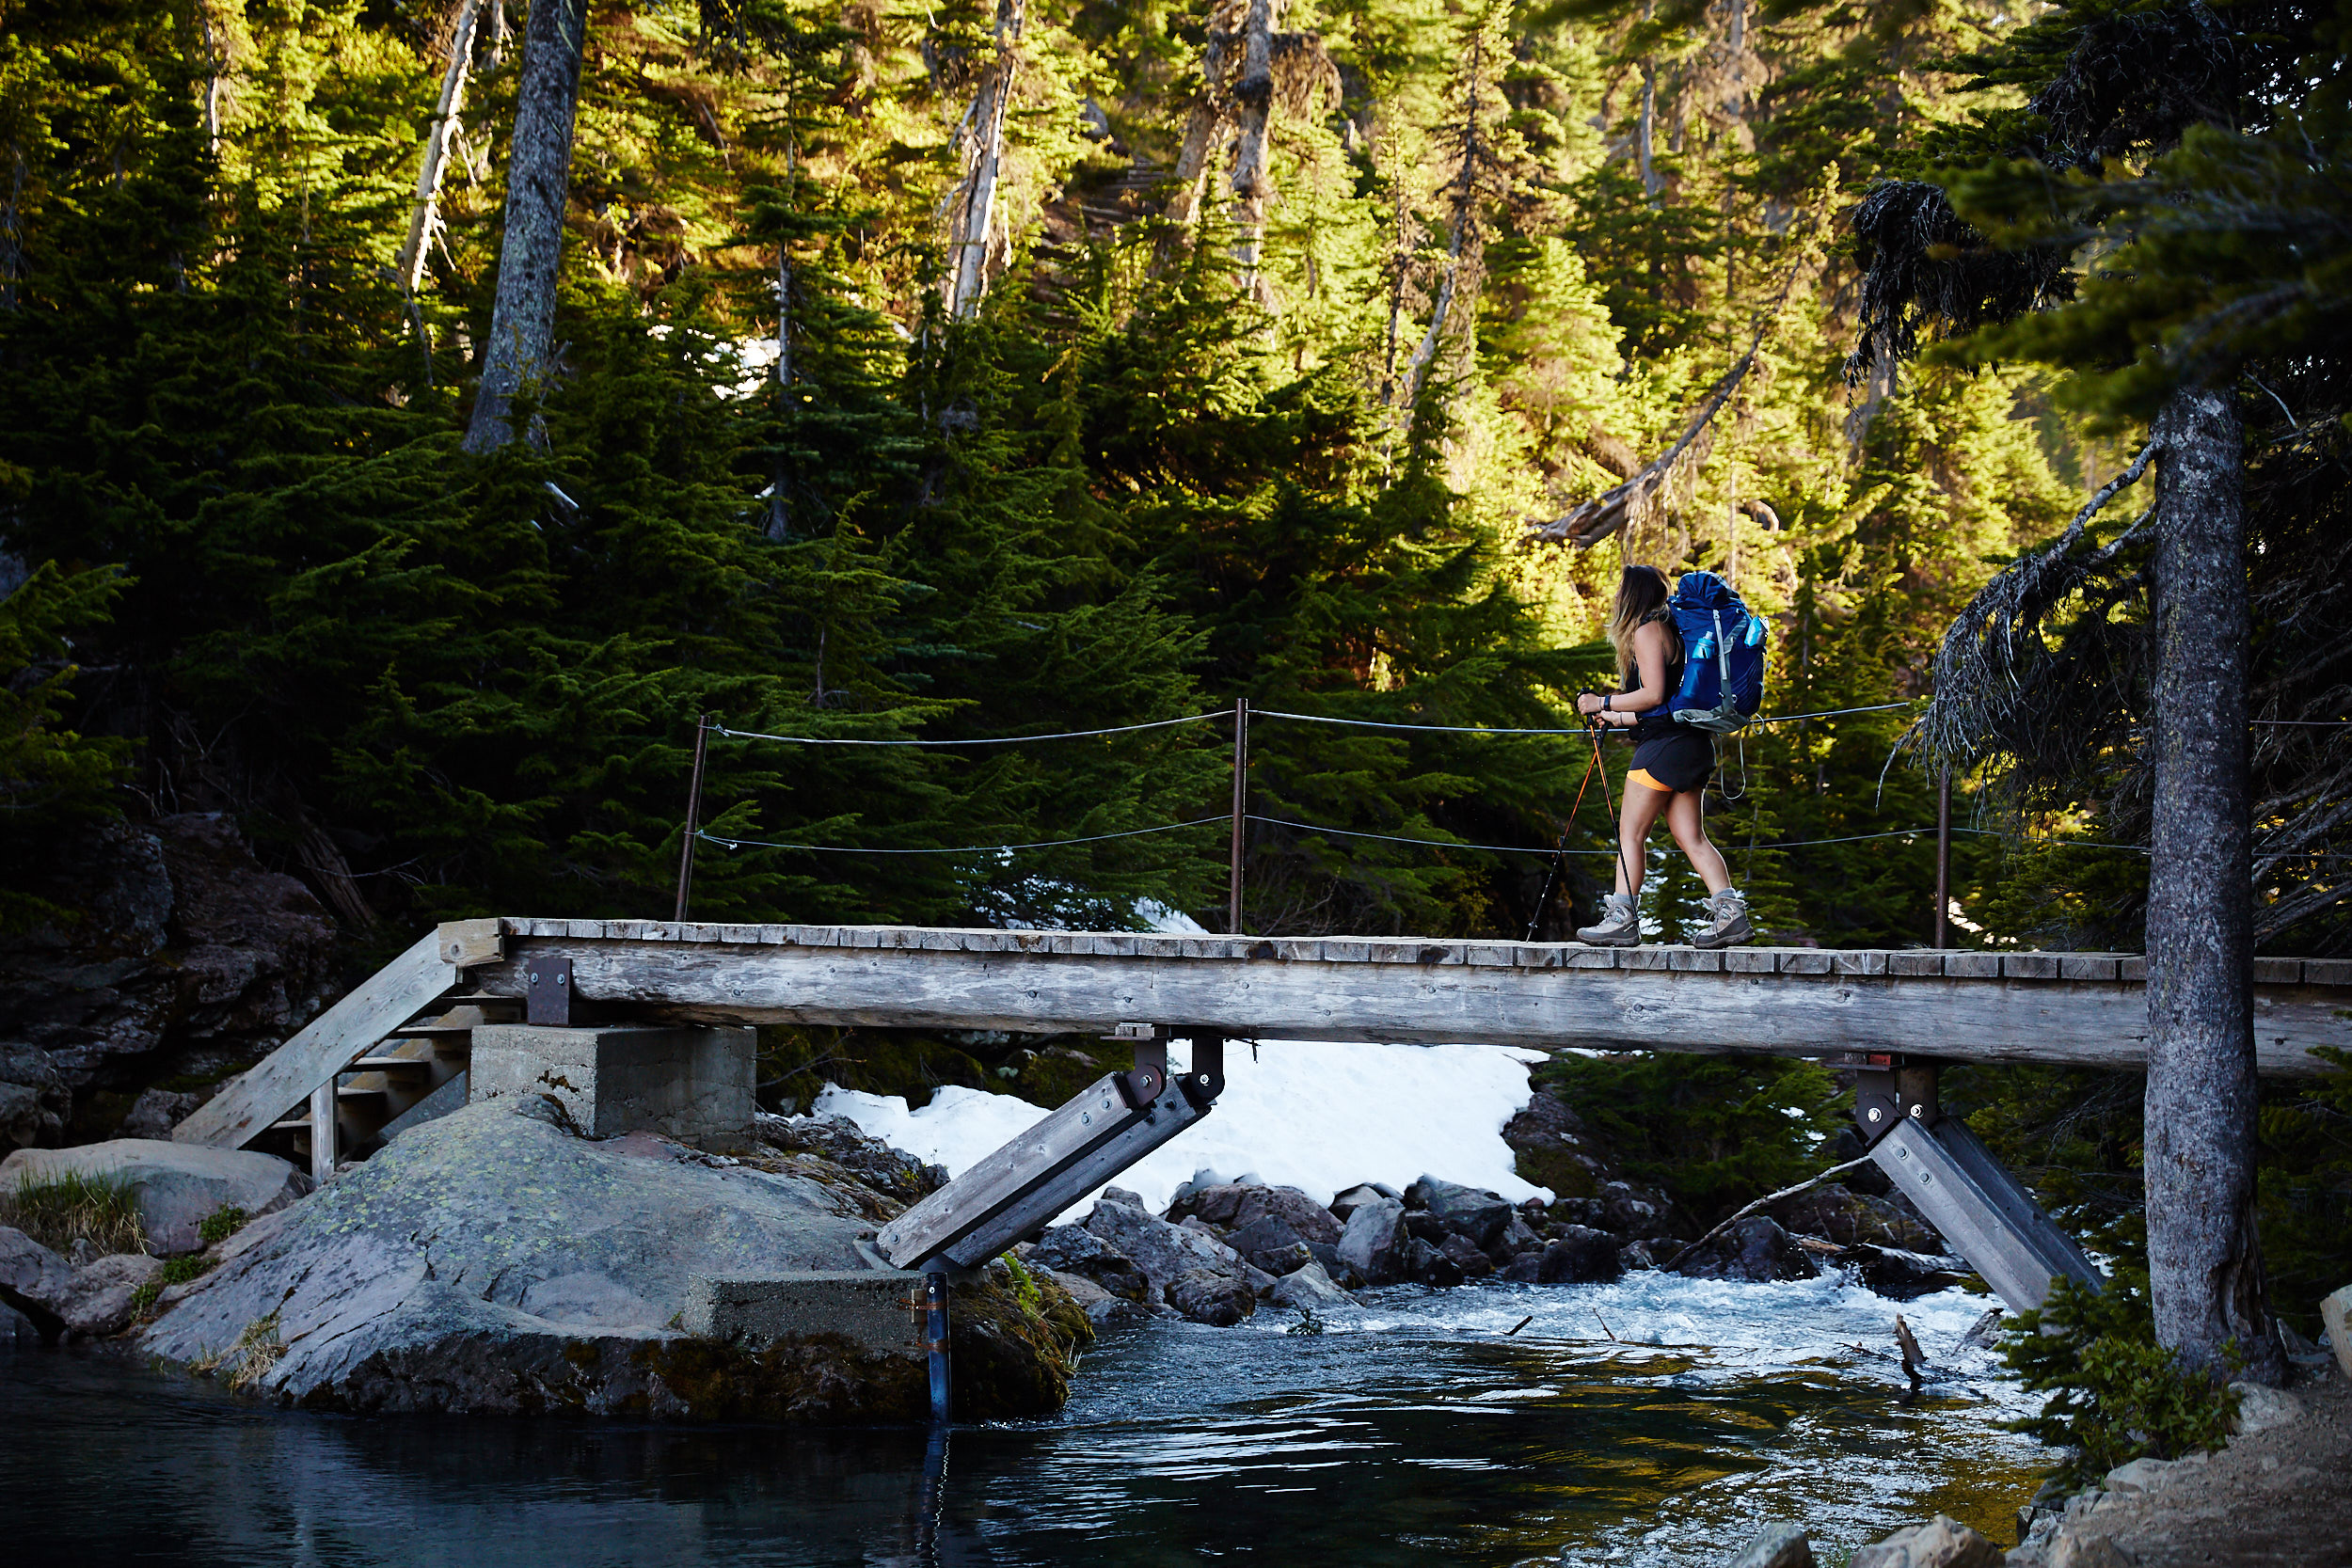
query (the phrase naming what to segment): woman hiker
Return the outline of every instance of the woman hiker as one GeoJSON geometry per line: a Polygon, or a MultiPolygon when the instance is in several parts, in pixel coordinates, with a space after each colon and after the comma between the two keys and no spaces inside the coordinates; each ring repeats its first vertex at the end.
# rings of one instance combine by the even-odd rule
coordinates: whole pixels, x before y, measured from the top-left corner
{"type": "Polygon", "coordinates": [[[1578,710],[1604,724],[1634,730],[1635,749],[1623,794],[1615,891],[1606,896],[1601,922],[1576,931],[1578,941],[1597,945],[1636,946],[1641,941],[1638,897],[1644,878],[1646,836],[1661,816],[1708,888],[1710,925],[1692,940],[1699,948],[1718,948],[1747,941],[1753,933],[1743,895],[1731,885],[1723,857],[1705,834],[1703,791],[1715,767],[1710,735],[1673,719],[1666,705],[1682,681],[1684,650],[1668,604],[1671,589],[1666,576],[1652,566],[1635,564],[1624,569],[1608,634],[1617,655],[1621,685],[1629,689],[1607,697],[1587,692],[1579,697],[1578,710]]]}

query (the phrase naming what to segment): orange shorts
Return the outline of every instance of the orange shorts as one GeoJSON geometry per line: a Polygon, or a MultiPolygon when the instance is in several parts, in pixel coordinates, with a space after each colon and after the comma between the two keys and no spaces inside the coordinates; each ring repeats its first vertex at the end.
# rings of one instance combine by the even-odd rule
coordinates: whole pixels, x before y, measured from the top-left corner
{"type": "Polygon", "coordinates": [[[1634,768],[1626,775],[1626,781],[1629,784],[1637,784],[1651,789],[1669,794],[1677,793],[1672,787],[1658,781],[1645,768],[1634,768]]]}

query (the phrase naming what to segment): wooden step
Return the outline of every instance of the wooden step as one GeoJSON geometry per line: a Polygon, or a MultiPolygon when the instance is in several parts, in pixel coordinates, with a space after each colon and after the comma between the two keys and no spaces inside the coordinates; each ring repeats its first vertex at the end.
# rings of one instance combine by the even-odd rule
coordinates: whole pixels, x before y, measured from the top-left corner
{"type": "Polygon", "coordinates": [[[292,1118],[272,1123],[266,1131],[272,1132],[297,1132],[308,1133],[311,1128],[310,1120],[307,1114],[297,1118],[292,1118]]]}
{"type": "Polygon", "coordinates": [[[345,1071],[386,1071],[403,1069],[414,1071],[429,1070],[434,1065],[429,1057],[372,1054],[358,1059],[348,1065],[345,1071]]]}
{"type": "Polygon", "coordinates": [[[479,1024],[412,1023],[391,1031],[386,1036],[387,1039],[410,1038],[436,1038],[460,1037],[469,1037],[479,1024]]]}

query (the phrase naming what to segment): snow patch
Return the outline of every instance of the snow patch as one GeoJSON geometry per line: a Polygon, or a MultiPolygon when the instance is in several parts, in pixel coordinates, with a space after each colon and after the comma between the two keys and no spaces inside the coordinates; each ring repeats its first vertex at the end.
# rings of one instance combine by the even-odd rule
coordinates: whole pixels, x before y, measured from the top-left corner
{"type": "MultiPolygon", "coordinates": [[[[1253,1055],[1248,1041],[1228,1042],[1225,1089],[1211,1114],[1116,1180],[1159,1212],[1201,1166],[1230,1177],[1252,1171],[1269,1184],[1297,1186],[1323,1202],[1360,1181],[1378,1180],[1401,1188],[1424,1174],[1496,1192],[1514,1201],[1553,1195],[1520,1179],[1501,1130],[1531,1097],[1528,1063],[1545,1059],[1541,1053],[1474,1044],[1423,1046],[1264,1039],[1253,1055]]],[[[848,1117],[866,1132],[956,1175],[1045,1116],[1047,1110],[1012,1096],[946,1085],[918,1111],[900,1099],[827,1086],[811,1110],[848,1117]]],[[[1188,1047],[1173,1041],[1170,1070],[1182,1071],[1188,1047]]],[[[1062,1217],[1081,1216],[1092,1203],[1091,1194],[1062,1217]]]]}

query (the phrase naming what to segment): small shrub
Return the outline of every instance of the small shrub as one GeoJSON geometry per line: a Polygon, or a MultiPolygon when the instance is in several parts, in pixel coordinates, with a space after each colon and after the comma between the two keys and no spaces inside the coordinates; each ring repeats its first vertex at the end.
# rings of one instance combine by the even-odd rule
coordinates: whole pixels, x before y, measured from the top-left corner
{"type": "Polygon", "coordinates": [[[204,1218],[199,1225],[199,1239],[206,1247],[215,1245],[232,1236],[247,1223],[250,1217],[246,1210],[233,1205],[224,1205],[204,1218]]]}
{"type": "Polygon", "coordinates": [[[2057,1474],[2069,1486],[2086,1485],[2121,1465],[2139,1457],[2174,1458],[2224,1446],[2238,1398],[2222,1381],[2204,1371],[2187,1369],[2155,1341],[2152,1312],[2144,1293],[2120,1279],[2100,1292],[2060,1277],[2042,1308],[2019,1314],[2004,1334],[2003,1356],[2030,1391],[2054,1391],[2040,1416],[2007,1425],[2073,1452],[2057,1474]]]}
{"type": "Polygon", "coordinates": [[[226,1364],[229,1369],[229,1387],[238,1392],[258,1385],[282,1355],[285,1348],[278,1335],[278,1318],[275,1312],[249,1324],[233,1347],[197,1370],[209,1371],[226,1364]]]}
{"type": "Polygon", "coordinates": [[[1292,1336],[1320,1336],[1327,1332],[1326,1323],[1309,1307],[1301,1307],[1298,1321],[1287,1326],[1283,1333],[1292,1336]]]}
{"type": "Polygon", "coordinates": [[[148,1316],[164,1290],[199,1278],[215,1265],[199,1256],[191,1255],[167,1260],[150,1279],[138,1287],[133,1297],[134,1317],[141,1320],[148,1316]]]}
{"type": "Polygon", "coordinates": [[[0,1219],[54,1251],[66,1252],[77,1239],[86,1239],[105,1253],[137,1253],[146,1251],[146,1239],[132,1184],[119,1179],[69,1173],[52,1178],[25,1178],[13,1191],[0,1196],[0,1219]]]}

